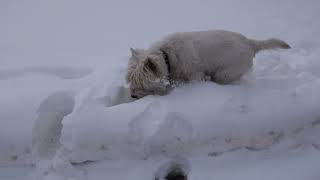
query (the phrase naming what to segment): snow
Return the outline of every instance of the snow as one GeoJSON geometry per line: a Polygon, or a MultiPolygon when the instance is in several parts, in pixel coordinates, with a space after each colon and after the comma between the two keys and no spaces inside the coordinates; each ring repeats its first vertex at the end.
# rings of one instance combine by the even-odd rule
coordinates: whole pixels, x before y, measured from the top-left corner
{"type": "Polygon", "coordinates": [[[320,138],[320,70],[320,41],[319,36],[320,24],[317,20],[320,4],[315,0],[300,1],[284,0],[256,1],[252,0],[236,1],[229,0],[172,2],[167,0],[159,1],[74,1],[5,1],[0,1],[0,60],[0,179],[78,180],[95,179],[161,179],[174,169],[179,168],[191,179],[298,179],[315,180],[320,178],[319,168],[320,138]],[[285,40],[293,47],[287,51],[270,51],[260,53],[255,57],[253,71],[234,84],[224,86],[208,82],[195,82],[178,87],[167,96],[150,96],[133,101],[124,82],[124,77],[130,47],[146,47],[154,41],[168,33],[176,31],[203,30],[212,28],[237,31],[249,37],[261,39],[275,37],[285,40]]]}
{"type": "Polygon", "coordinates": [[[40,104],[38,111],[38,115],[34,122],[34,126],[32,130],[33,154],[35,158],[52,158],[55,154],[60,145],[60,139],[62,127],[62,121],[65,116],[69,114],[73,111],[74,103],[73,92],[60,91],[62,92],[57,92],[51,95],[40,104]]]}

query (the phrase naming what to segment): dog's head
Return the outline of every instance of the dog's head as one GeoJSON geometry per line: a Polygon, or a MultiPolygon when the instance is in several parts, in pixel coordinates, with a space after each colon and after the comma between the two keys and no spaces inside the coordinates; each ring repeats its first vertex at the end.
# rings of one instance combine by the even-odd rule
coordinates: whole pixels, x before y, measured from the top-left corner
{"type": "Polygon", "coordinates": [[[167,94],[168,90],[169,83],[168,78],[168,69],[162,51],[149,53],[145,50],[139,49],[131,49],[131,56],[129,60],[128,68],[126,78],[126,80],[130,87],[131,97],[134,98],[141,98],[148,95],[163,95],[167,94]]]}

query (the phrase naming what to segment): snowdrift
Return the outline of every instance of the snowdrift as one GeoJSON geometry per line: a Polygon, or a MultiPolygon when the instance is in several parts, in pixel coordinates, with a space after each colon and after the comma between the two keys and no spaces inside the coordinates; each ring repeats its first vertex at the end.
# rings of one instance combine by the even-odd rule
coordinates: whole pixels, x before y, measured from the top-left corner
{"type": "MultiPolygon", "coordinates": [[[[234,151],[240,149],[246,149],[255,151],[267,149],[281,142],[292,141],[286,144],[286,148],[292,148],[308,144],[319,148],[319,137],[320,101],[320,95],[318,91],[320,84],[319,74],[314,73],[311,69],[320,64],[312,58],[301,61],[301,50],[294,49],[289,52],[269,52],[257,57],[254,71],[240,81],[230,85],[220,85],[210,82],[196,82],[180,86],[167,96],[150,96],[136,101],[132,101],[121,77],[125,66],[119,66],[118,72],[120,76],[112,75],[113,80],[106,82],[97,82],[94,86],[79,92],[73,97],[75,102],[72,113],[59,120],[61,132],[60,142],[63,148],[68,150],[68,159],[72,162],[84,162],[90,160],[112,159],[119,158],[132,158],[145,159],[150,157],[163,156],[175,157],[192,155],[201,155],[205,154],[215,156],[225,152],[234,151]],[[313,62],[314,66],[308,66],[313,62]]],[[[55,111],[56,107],[51,107],[52,111],[55,111]]]]}

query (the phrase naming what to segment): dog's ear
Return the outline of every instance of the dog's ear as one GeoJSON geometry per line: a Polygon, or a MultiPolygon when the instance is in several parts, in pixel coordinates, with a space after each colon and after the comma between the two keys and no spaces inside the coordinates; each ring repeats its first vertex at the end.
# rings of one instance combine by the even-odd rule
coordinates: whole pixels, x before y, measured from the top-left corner
{"type": "Polygon", "coordinates": [[[144,64],[145,67],[151,71],[156,74],[158,71],[157,65],[153,60],[152,58],[148,57],[149,58],[145,59],[144,64]]]}
{"type": "Polygon", "coordinates": [[[131,53],[133,57],[138,58],[138,56],[139,52],[136,50],[132,48],[130,48],[131,53]]]}

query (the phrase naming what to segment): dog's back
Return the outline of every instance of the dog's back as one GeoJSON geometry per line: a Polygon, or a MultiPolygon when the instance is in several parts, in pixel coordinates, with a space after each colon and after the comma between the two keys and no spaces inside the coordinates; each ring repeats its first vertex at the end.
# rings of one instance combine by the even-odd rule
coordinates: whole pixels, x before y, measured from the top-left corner
{"type": "Polygon", "coordinates": [[[288,44],[278,39],[270,39],[261,41],[250,39],[238,33],[221,30],[213,30],[211,31],[185,32],[176,33],[169,35],[165,38],[155,43],[149,48],[145,50],[137,50],[131,49],[132,56],[128,65],[127,81],[130,85],[131,96],[134,98],[140,98],[150,94],[157,94],[161,95],[165,94],[173,87],[173,83],[186,82],[196,80],[210,80],[222,84],[227,84],[237,80],[253,66],[253,59],[256,53],[262,50],[280,48],[287,49],[291,47],[288,44]]]}
{"type": "Polygon", "coordinates": [[[237,79],[252,67],[254,55],[261,50],[280,48],[287,49],[291,47],[288,44],[278,39],[258,40],[249,39],[239,33],[222,30],[212,30],[208,31],[180,32],[171,34],[151,47],[157,49],[162,48],[167,49],[171,58],[170,62],[176,71],[172,74],[178,78],[183,78],[187,79],[195,73],[198,72],[202,72],[212,77],[217,81],[221,83],[228,83],[237,79]]]}

